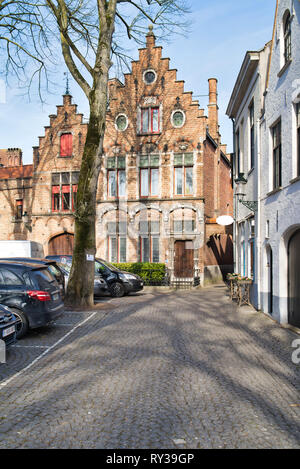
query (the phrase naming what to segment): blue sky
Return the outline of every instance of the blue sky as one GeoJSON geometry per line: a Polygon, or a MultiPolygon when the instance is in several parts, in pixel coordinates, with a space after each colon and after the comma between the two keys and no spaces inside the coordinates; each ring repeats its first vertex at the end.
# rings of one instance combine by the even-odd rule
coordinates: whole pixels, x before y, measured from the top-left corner
{"type": "MultiPolygon", "coordinates": [[[[225,114],[228,102],[243,59],[247,50],[259,50],[271,39],[276,0],[213,0],[209,2],[202,0],[189,0],[192,9],[190,32],[186,37],[175,36],[171,41],[163,45],[163,56],[171,58],[170,67],[178,69],[177,76],[178,80],[185,80],[185,91],[192,91],[195,99],[199,99],[200,106],[206,109],[208,101],[208,96],[195,97],[208,94],[208,78],[214,77],[218,78],[218,92],[220,131],[222,135],[222,142],[228,144],[228,151],[232,151],[232,123],[225,114]]],[[[62,103],[62,95],[65,89],[64,72],[66,68],[61,68],[56,75],[57,86],[54,94],[45,95],[46,103],[41,104],[37,97],[32,96],[30,102],[19,89],[7,87],[6,91],[5,102],[0,98],[0,148],[18,147],[23,150],[23,164],[30,164],[32,160],[32,146],[38,145],[38,136],[44,135],[44,127],[49,124],[49,114],[56,113],[56,106],[62,103]]],[[[88,117],[88,107],[84,94],[70,78],[70,90],[74,101],[78,106],[78,111],[88,117]]],[[[132,59],[139,57],[136,49],[132,59]]]]}

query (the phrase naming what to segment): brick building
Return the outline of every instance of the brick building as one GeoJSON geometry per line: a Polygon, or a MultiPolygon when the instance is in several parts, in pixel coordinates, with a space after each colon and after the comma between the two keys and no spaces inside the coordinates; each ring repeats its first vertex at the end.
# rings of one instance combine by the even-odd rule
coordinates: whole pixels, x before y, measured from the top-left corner
{"type": "MultiPolygon", "coordinates": [[[[156,46],[154,33],[150,30],[146,37],[146,47],[139,50],[139,60],[132,62],[132,72],[124,75],[124,84],[117,79],[109,80],[109,97],[102,167],[99,177],[97,200],[97,255],[113,262],[164,262],[168,267],[173,278],[198,279],[202,281],[232,267],[232,248],[231,235],[227,228],[216,224],[216,217],[232,212],[231,163],[220,137],[218,122],[217,79],[208,79],[209,99],[207,116],[190,92],[184,91],[184,81],[176,80],[176,70],[169,68],[169,58],[162,58],[162,47],[156,46]]],[[[75,208],[78,177],[87,127],[69,95],[63,95],[63,104],[57,107],[57,113],[49,116],[50,122],[45,129],[45,135],[39,138],[39,145],[33,149],[33,165],[10,168],[0,168],[0,213],[2,220],[9,213],[9,223],[1,226],[0,239],[29,239],[43,243],[45,254],[72,252],[74,225],[73,213],[75,208]],[[22,215],[25,211],[30,219],[24,224],[22,215]]]]}

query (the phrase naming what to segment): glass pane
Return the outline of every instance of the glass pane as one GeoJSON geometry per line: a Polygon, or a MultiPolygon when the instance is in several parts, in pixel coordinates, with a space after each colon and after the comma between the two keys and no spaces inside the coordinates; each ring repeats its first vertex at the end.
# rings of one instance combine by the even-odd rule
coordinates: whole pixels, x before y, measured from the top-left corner
{"type": "Polygon", "coordinates": [[[125,115],[119,115],[116,121],[116,125],[118,129],[118,130],[122,131],[125,130],[125,129],[127,125],[127,119],[125,115]]]}
{"type": "Polygon", "coordinates": [[[109,238],[110,242],[110,262],[116,262],[118,261],[117,256],[117,239],[115,238],[111,238],[111,237],[109,238]]]}
{"type": "Polygon", "coordinates": [[[63,173],[62,174],[62,184],[69,184],[70,182],[70,173],[65,172],[63,173]]]}
{"type": "Polygon", "coordinates": [[[150,227],[151,233],[159,233],[159,221],[150,221],[150,227]]]}
{"type": "Polygon", "coordinates": [[[158,195],[159,189],[158,191],[159,179],[159,170],[157,169],[152,169],[151,172],[151,196],[158,195]]]}
{"type": "Polygon", "coordinates": [[[141,234],[148,234],[148,221],[146,220],[142,220],[141,222],[140,220],[139,226],[139,230],[141,234]]]}
{"type": "Polygon", "coordinates": [[[107,160],[107,168],[110,169],[114,169],[116,166],[115,161],[115,157],[109,157],[107,160]]]}
{"type": "Polygon", "coordinates": [[[119,239],[120,247],[120,257],[119,261],[122,262],[126,262],[126,238],[121,238],[119,239]]]}
{"type": "Polygon", "coordinates": [[[116,172],[114,171],[109,171],[109,179],[108,183],[109,187],[109,196],[111,197],[115,197],[116,195],[116,172]]]}
{"type": "Polygon", "coordinates": [[[174,220],[174,232],[178,233],[182,233],[183,227],[183,221],[181,220],[174,220]]]}
{"type": "Polygon", "coordinates": [[[183,193],[183,168],[175,168],[175,194],[178,195],[182,195],[183,193]]]}
{"type": "Polygon", "coordinates": [[[126,188],[126,172],[122,170],[118,172],[118,185],[119,183],[118,191],[118,195],[121,196],[125,196],[126,188]]]}
{"type": "Polygon", "coordinates": [[[63,201],[63,205],[62,210],[70,210],[70,195],[69,191],[68,193],[66,193],[64,191],[62,201],[63,201]]]}
{"type": "Polygon", "coordinates": [[[116,226],[117,226],[116,222],[108,222],[107,225],[107,230],[108,234],[116,234],[116,226]]]}
{"type": "Polygon", "coordinates": [[[119,158],[118,156],[117,163],[117,167],[121,169],[124,169],[126,164],[126,161],[124,156],[120,156],[119,158]]]}
{"type": "Polygon", "coordinates": [[[60,183],[60,174],[58,173],[54,173],[56,174],[52,174],[52,185],[59,185],[60,183]]]}
{"type": "Polygon", "coordinates": [[[146,109],[142,109],[142,131],[143,133],[147,133],[149,129],[149,110],[148,108],[146,109]]]}
{"type": "Polygon", "coordinates": [[[178,127],[182,126],[184,118],[182,111],[176,111],[173,115],[173,125],[177,127],[178,127]]]}
{"type": "Polygon", "coordinates": [[[159,109],[157,108],[153,108],[152,111],[152,132],[158,132],[159,130],[159,109]]]}
{"type": "Polygon", "coordinates": [[[127,230],[127,222],[125,221],[121,221],[123,222],[119,222],[119,233],[122,234],[126,234],[127,230]]]}
{"type": "Polygon", "coordinates": [[[148,155],[141,155],[140,158],[140,167],[148,167],[148,155]]]}
{"type": "Polygon", "coordinates": [[[19,277],[9,270],[3,269],[2,272],[4,279],[4,284],[9,285],[23,285],[23,281],[19,277]]]}
{"type": "Polygon", "coordinates": [[[183,162],[183,155],[181,154],[177,154],[175,155],[174,156],[174,166],[182,166],[183,162]]]}
{"type": "Polygon", "coordinates": [[[149,182],[148,169],[142,169],[140,173],[140,186],[141,184],[140,191],[140,195],[143,196],[148,196],[149,194],[149,182]]]}
{"type": "Polygon", "coordinates": [[[193,194],[193,168],[189,167],[187,168],[186,169],[186,174],[185,189],[185,193],[188,195],[193,194]]]}
{"type": "Polygon", "coordinates": [[[158,167],[159,165],[159,155],[151,155],[150,158],[150,166],[153,167],[158,167]]]}
{"type": "Polygon", "coordinates": [[[149,238],[143,238],[141,239],[142,245],[142,262],[150,262],[150,242],[149,238]]]}
{"type": "Polygon", "coordinates": [[[184,155],[184,162],[185,166],[192,166],[193,164],[193,153],[188,153],[184,155]]]}
{"type": "Polygon", "coordinates": [[[194,220],[184,220],[184,232],[187,233],[192,233],[194,230],[194,220]]]}
{"type": "Polygon", "coordinates": [[[78,184],[79,180],[79,172],[72,172],[72,183],[74,184],[78,184]]]}
{"type": "Polygon", "coordinates": [[[152,238],[152,262],[159,262],[159,238],[152,238]]]}

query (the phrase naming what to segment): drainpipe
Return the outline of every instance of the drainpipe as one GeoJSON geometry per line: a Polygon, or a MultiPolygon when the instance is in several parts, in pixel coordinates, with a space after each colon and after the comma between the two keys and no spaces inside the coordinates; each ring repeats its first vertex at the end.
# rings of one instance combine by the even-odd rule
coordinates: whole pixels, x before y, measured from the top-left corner
{"type": "Polygon", "coordinates": [[[234,118],[231,118],[232,123],[233,127],[233,144],[232,165],[232,177],[233,195],[234,199],[233,210],[233,216],[234,220],[233,225],[233,262],[234,272],[236,272],[237,266],[237,247],[236,243],[237,239],[237,225],[236,221],[237,213],[237,197],[235,196],[235,192],[234,181],[236,174],[235,175],[236,167],[236,151],[235,130],[235,122],[234,118]]]}
{"type": "Polygon", "coordinates": [[[260,310],[261,308],[261,277],[262,271],[261,273],[262,268],[261,263],[261,181],[260,177],[261,173],[261,139],[260,124],[260,120],[258,117],[257,122],[257,178],[256,176],[257,184],[257,238],[256,245],[257,259],[256,263],[257,277],[256,281],[257,283],[257,309],[260,310]]]}

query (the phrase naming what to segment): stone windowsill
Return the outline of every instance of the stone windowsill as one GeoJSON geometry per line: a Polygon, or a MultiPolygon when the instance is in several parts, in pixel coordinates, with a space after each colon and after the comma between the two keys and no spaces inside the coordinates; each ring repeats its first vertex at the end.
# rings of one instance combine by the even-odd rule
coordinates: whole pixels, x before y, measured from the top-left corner
{"type": "Polygon", "coordinates": [[[280,77],[282,76],[289,66],[291,64],[292,60],[293,59],[289,59],[284,65],[278,73],[277,76],[280,77]]]}
{"type": "Polygon", "coordinates": [[[290,180],[290,184],[296,183],[296,182],[300,181],[300,176],[298,176],[290,180]]]}
{"type": "Polygon", "coordinates": [[[282,189],[281,185],[280,187],[278,187],[267,193],[267,196],[271,196],[281,191],[282,189]]]}

